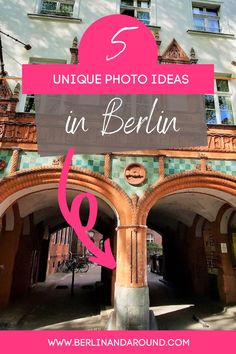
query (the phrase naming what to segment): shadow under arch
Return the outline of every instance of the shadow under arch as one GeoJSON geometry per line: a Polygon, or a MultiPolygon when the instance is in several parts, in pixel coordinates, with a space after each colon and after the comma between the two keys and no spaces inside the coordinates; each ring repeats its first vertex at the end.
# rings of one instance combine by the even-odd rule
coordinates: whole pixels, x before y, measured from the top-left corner
{"type": "MultiPolygon", "coordinates": [[[[10,237],[5,237],[10,231],[12,234],[12,239],[16,240],[24,235],[19,230],[19,235],[15,236],[15,229],[17,229],[18,221],[22,223],[32,214],[42,210],[49,200],[54,201],[53,208],[57,201],[57,190],[61,175],[61,166],[42,166],[34,168],[18,171],[10,176],[6,177],[0,181],[0,217],[3,217],[3,238],[7,253],[10,246],[8,241],[10,237]],[[10,218],[11,214],[7,216],[9,210],[12,215],[12,220],[11,231],[6,230],[5,223],[6,217],[10,218]],[[27,198],[27,204],[23,209],[20,204],[26,202],[27,198]],[[35,198],[35,204],[28,203],[35,198]],[[17,213],[12,211],[11,208],[17,209],[17,213]],[[47,194],[45,201],[42,197],[47,194]],[[41,200],[36,199],[40,195],[41,200]]],[[[107,209],[101,209],[101,214],[105,210],[112,209],[115,219],[111,218],[114,223],[109,227],[113,229],[114,225],[114,235],[108,232],[108,224],[103,220],[103,225],[100,225],[103,229],[105,238],[110,236],[114,243],[114,252],[116,252],[116,241],[115,228],[117,225],[128,224],[132,216],[132,204],[130,199],[124,191],[115,183],[108,178],[100,174],[84,168],[71,167],[68,176],[67,183],[68,199],[73,196],[83,191],[93,193],[101,202],[102,206],[106,204],[107,209]]],[[[110,294],[113,290],[115,281],[115,271],[112,274],[106,277],[107,283],[109,285],[110,293],[107,292],[107,297],[111,298],[110,294]]],[[[41,220],[39,224],[32,218],[32,234],[35,230],[35,237],[41,237],[41,220]],[[39,225],[40,229],[35,228],[39,225]]],[[[15,293],[12,284],[9,283],[4,290],[7,294],[6,300],[4,300],[4,307],[8,304],[11,294],[15,293]]],[[[16,265],[15,261],[17,254],[12,257],[9,267],[10,271],[13,274],[16,265]]],[[[27,269],[30,269],[29,275],[31,272],[30,264],[26,263],[27,269]]],[[[27,282],[31,275],[27,276],[27,282]]],[[[22,291],[26,289],[22,285],[22,291]]],[[[15,247],[18,253],[18,246],[15,247]]],[[[98,223],[99,221],[99,212],[98,214],[98,223]]]]}
{"type": "MultiPolygon", "coordinates": [[[[68,175],[67,184],[67,188],[90,192],[104,201],[112,208],[116,215],[118,224],[129,222],[128,218],[131,213],[126,212],[132,209],[132,204],[130,199],[126,193],[115,183],[108,178],[100,174],[84,168],[72,167],[68,175]]],[[[21,198],[27,195],[49,188],[58,188],[61,174],[61,168],[52,166],[43,166],[32,169],[19,171],[14,174],[3,179],[0,183],[0,217],[4,214],[8,208],[21,198]]]]}
{"type": "Polygon", "coordinates": [[[215,191],[220,192],[218,197],[228,203],[229,205],[236,206],[236,199],[232,200],[236,197],[236,177],[231,176],[221,173],[216,172],[204,173],[194,171],[192,172],[187,172],[168,177],[165,178],[159,181],[145,192],[143,196],[140,198],[138,206],[138,218],[141,224],[145,225],[147,220],[148,215],[150,211],[157,202],[162,198],[166,196],[180,192],[186,191],[190,191],[195,190],[196,192],[201,189],[210,191],[211,195],[215,196],[215,191]]]}
{"type": "MultiPolygon", "coordinates": [[[[143,224],[154,222],[159,229],[162,227],[164,236],[164,279],[175,285],[176,289],[180,289],[181,296],[192,294],[216,297],[220,294],[222,300],[224,301],[222,286],[218,288],[218,284],[222,284],[226,287],[223,273],[220,269],[218,278],[213,274],[208,274],[207,261],[207,252],[205,244],[206,237],[220,233],[218,227],[221,214],[228,208],[236,208],[236,178],[225,174],[209,171],[204,173],[193,171],[175,175],[161,179],[153,186],[140,198],[139,205],[139,222],[143,224]],[[205,224],[210,225],[209,230],[204,228],[205,224]]],[[[235,294],[233,286],[229,296],[235,294]]],[[[224,270],[225,274],[229,275],[228,271],[225,266],[224,270]]],[[[170,293],[170,301],[173,297],[174,293],[170,293]]],[[[217,258],[220,259],[220,250],[217,258]]]]}

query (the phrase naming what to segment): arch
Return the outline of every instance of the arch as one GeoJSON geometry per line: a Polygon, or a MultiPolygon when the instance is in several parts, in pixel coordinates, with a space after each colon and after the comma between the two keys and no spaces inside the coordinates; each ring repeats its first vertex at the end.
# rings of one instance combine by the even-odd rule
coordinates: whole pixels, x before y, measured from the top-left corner
{"type": "Polygon", "coordinates": [[[236,227],[236,211],[234,208],[234,211],[231,215],[230,220],[229,218],[228,229],[227,231],[229,231],[229,227],[231,230],[232,228],[235,229],[236,227]]]}
{"type": "Polygon", "coordinates": [[[7,211],[6,212],[6,221],[5,230],[8,231],[12,231],[14,230],[15,218],[13,207],[9,207],[7,211]]]}
{"type": "Polygon", "coordinates": [[[195,236],[196,238],[200,238],[202,237],[202,233],[204,225],[205,219],[201,216],[200,216],[197,221],[196,223],[195,230],[195,236]]]}
{"type": "Polygon", "coordinates": [[[229,205],[225,205],[219,213],[219,221],[220,233],[223,234],[227,234],[228,232],[228,226],[232,216],[235,211],[235,208],[234,208],[229,205]]]}
{"type": "Polygon", "coordinates": [[[228,203],[229,205],[236,206],[236,198],[234,202],[233,198],[236,197],[236,178],[225,174],[216,172],[212,173],[203,173],[194,171],[174,175],[174,176],[167,177],[163,180],[159,181],[153,186],[147,190],[145,194],[140,198],[138,208],[138,218],[141,224],[145,224],[148,216],[149,212],[152,208],[157,202],[157,201],[166,196],[183,191],[188,191],[188,192],[201,190],[202,191],[208,191],[208,193],[223,201],[228,203]]]}
{"type": "MultiPolygon", "coordinates": [[[[128,213],[127,210],[132,209],[132,204],[130,199],[124,191],[115,183],[108,178],[100,174],[83,168],[75,167],[71,168],[68,176],[67,185],[68,188],[79,190],[93,193],[108,204],[112,208],[116,215],[119,223],[129,223],[129,217],[132,213],[128,213]]],[[[12,176],[4,178],[0,184],[0,217],[4,214],[8,207],[12,205],[20,198],[40,190],[47,189],[48,187],[57,189],[61,174],[61,167],[45,166],[43,167],[39,167],[25,171],[21,171],[17,172],[12,176]]]]}

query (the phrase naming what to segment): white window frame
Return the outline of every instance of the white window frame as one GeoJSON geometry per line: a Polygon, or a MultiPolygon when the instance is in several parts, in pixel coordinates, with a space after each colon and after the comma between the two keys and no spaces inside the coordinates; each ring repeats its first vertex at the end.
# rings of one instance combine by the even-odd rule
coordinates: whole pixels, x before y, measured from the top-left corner
{"type": "Polygon", "coordinates": [[[212,3],[201,3],[203,4],[196,2],[196,4],[193,0],[192,5],[192,14],[194,30],[202,31],[205,32],[220,33],[222,32],[221,23],[221,6],[220,4],[212,3]],[[219,31],[211,31],[208,26],[208,20],[212,20],[210,19],[218,20],[219,24],[219,31]],[[204,29],[198,29],[195,24],[194,22],[194,18],[204,19],[204,29]],[[194,8],[195,7],[203,8],[205,13],[201,14],[194,14],[193,10],[194,8]],[[206,10],[211,10],[209,9],[216,10],[217,10],[217,16],[208,16],[206,10]]]}
{"type": "Polygon", "coordinates": [[[208,123],[206,124],[213,125],[225,125],[229,126],[236,125],[236,118],[233,110],[232,93],[230,80],[227,80],[223,78],[228,76],[226,75],[225,75],[221,78],[220,76],[216,75],[217,79],[214,80],[214,95],[210,94],[207,96],[214,96],[214,101],[216,116],[216,123],[208,123]],[[233,118],[234,124],[226,124],[222,123],[221,118],[221,113],[219,101],[219,96],[222,96],[229,97],[231,102],[233,118]],[[229,92],[222,92],[217,90],[217,80],[223,80],[228,81],[229,92]]]}
{"type": "Polygon", "coordinates": [[[148,232],[146,241],[149,243],[154,243],[154,237],[150,232],[149,234],[148,232]]]}
{"type": "Polygon", "coordinates": [[[122,13],[122,10],[130,10],[134,11],[134,17],[138,19],[142,22],[146,24],[146,25],[150,25],[151,19],[151,0],[147,0],[141,1],[140,2],[148,3],[150,5],[146,8],[143,8],[138,6],[138,4],[139,0],[133,0],[133,5],[123,5],[121,0],[120,5],[120,13],[122,13]],[[145,22],[138,18],[138,12],[142,12],[150,14],[149,15],[149,23],[145,23],[145,22]]]}
{"type": "MultiPolygon", "coordinates": [[[[67,62],[66,60],[62,59],[41,58],[32,58],[32,56],[29,60],[29,64],[66,64],[67,62]]],[[[26,102],[27,97],[32,96],[30,95],[23,94],[21,93],[18,105],[17,106],[17,112],[30,113],[35,113],[34,111],[30,112],[26,112],[25,110],[26,102]]]]}
{"type": "Polygon", "coordinates": [[[70,17],[74,17],[74,14],[75,0],[41,0],[40,13],[40,14],[49,15],[61,16],[70,17]],[[65,4],[67,3],[69,5],[73,5],[73,11],[66,15],[63,15],[63,13],[60,9],[61,4],[65,4]],[[51,11],[43,10],[43,3],[46,2],[56,3],[56,7],[55,11],[51,11]]]}
{"type": "MultiPolygon", "coordinates": [[[[78,18],[79,17],[80,7],[81,0],[74,0],[74,2],[73,15],[69,17],[65,16],[62,16],[66,18],[64,19],[73,18],[78,18]]],[[[47,15],[41,13],[42,3],[43,0],[36,0],[35,5],[35,14],[45,16],[47,15]]],[[[47,14],[51,17],[54,15],[49,13],[47,14]]],[[[63,2],[62,0],[61,2],[63,2]]],[[[55,14],[54,16],[56,16],[55,14]]],[[[59,3],[59,0],[58,1],[59,3]]]]}

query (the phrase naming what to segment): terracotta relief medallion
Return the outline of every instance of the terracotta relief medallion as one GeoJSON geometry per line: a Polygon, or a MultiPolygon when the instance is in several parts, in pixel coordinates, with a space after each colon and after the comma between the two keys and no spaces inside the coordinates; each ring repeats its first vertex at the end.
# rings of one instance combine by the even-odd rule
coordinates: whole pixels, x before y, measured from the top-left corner
{"type": "Polygon", "coordinates": [[[60,166],[63,165],[65,158],[64,156],[60,156],[55,159],[53,161],[52,165],[58,167],[56,166],[60,166]]]}
{"type": "Polygon", "coordinates": [[[146,179],[146,171],[143,165],[142,165],[138,163],[132,163],[126,167],[125,172],[124,171],[125,178],[130,185],[132,185],[136,186],[142,184],[146,179]]]}
{"type": "Polygon", "coordinates": [[[60,159],[58,158],[56,159],[54,159],[52,165],[55,166],[60,166],[61,162],[60,164],[60,159]]]}

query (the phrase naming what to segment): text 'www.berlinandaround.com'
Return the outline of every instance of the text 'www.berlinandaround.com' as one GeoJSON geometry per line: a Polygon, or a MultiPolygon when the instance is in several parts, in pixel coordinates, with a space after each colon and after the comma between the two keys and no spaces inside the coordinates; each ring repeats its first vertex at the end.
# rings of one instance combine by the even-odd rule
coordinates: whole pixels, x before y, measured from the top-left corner
{"type": "Polygon", "coordinates": [[[130,339],[120,338],[117,339],[113,338],[108,338],[104,339],[100,338],[73,338],[67,339],[63,338],[61,339],[56,338],[52,339],[48,339],[48,345],[51,347],[190,347],[190,339],[178,338],[170,338],[166,339],[162,338],[134,338],[130,339]]]}

